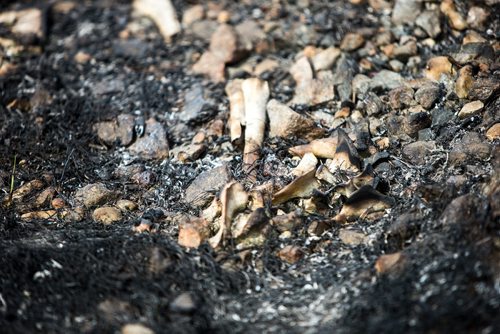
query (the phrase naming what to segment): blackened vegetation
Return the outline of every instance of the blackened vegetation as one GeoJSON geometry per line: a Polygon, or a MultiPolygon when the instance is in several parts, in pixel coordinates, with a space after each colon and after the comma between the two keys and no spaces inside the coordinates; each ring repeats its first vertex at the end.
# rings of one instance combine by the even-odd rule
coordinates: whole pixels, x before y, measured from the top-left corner
{"type": "MultiPolygon", "coordinates": [[[[20,222],[14,207],[0,207],[0,331],[6,333],[116,333],[125,323],[142,322],[159,333],[256,332],[311,333],[496,332],[500,331],[500,255],[497,199],[484,198],[478,184],[486,178],[472,169],[461,189],[441,185],[450,171],[446,155],[436,151],[427,167],[412,166],[396,158],[383,158],[373,164],[385,192],[397,200],[390,215],[371,223],[360,220],[353,226],[372,238],[367,244],[347,245],[340,240],[338,230],[346,227],[326,217],[310,215],[300,221],[307,226],[319,221],[327,226],[327,233],[312,239],[298,228],[291,243],[303,247],[309,256],[291,266],[275,256],[282,243],[274,229],[261,249],[250,249],[245,260],[232,248],[216,255],[207,245],[191,252],[176,245],[176,222],[164,223],[158,234],[135,234],[130,231],[136,220],[130,219],[119,225],[101,226],[88,217],[81,223],[20,222]],[[379,255],[402,251],[405,267],[394,272],[377,275],[373,266],[379,255]],[[196,310],[187,312],[172,305],[176,297],[187,292],[192,296],[196,310]],[[400,195],[409,189],[416,192],[410,200],[400,195]]],[[[38,41],[44,50],[37,57],[26,53],[18,56],[16,72],[0,79],[0,185],[2,196],[9,192],[13,158],[25,160],[15,173],[15,185],[48,175],[48,184],[62,189],[64,197],[85,183],[101,181],[133,198],[138,186],[111,174],[121,161],[121,151],[108,149],[96,136],[91,125],[99,121],[114,119],[118,114],[139,111],[144,118],[154,117],[168,128],[171,147],[190,140],[198,127],[215,118],[227,120],[227,101],[222,84],[209,84],[187,73],[193,53],[205,51],[207,42],[192,36],[176,36],[169,46],[149,27],[155,38],[126,43],[116,38],[130,16],[130,1],[82,1],[68,15],[48,11],[46,39],[38,41]],[[210,101],[197,118],[180,125],[185,95],[202,82],[210,101]],[[72,60],[78,49],[90,52],[98,65],[78,64],[72,60]],[[35,104],[32,99],[35,94],[50,96],[51,104],[35,104]],[[34,107],[29,111],[21,107],[28,101],[34,107]],[[6,108],[15,99],[20,107],[6,108]]],[[[275,38],[277,55],[290,61],[304,45],[337,46],[345,34],[360,27],[377,27],[376,15],[344,1],[313,1],[305,24],[312,24],[319,37],[311,40],[307,35],[293,40],[275,38]]],[[[186,189],[199,174],[219,164],[217,150],[212,147],[203,159],[184,165],[168,161],[147,164],[159,180],[153,189],[136,199],[154,222],[157,207],[170,212],[200,213],[181,200],[186,189]]],[[[262,150],[266,161],[258,167],[257,181],[270,180],[284,164],[293,164],[287,149],[301,142],[293,139],[267,139],[262,150]]],[[[459,122],[451,121],[432,125],[437,143],[447,150],[453,140],[484,121],[475,116],[459,122]]],[[[273,87],[270,97],[285,101],[292,97],[295,84],[288,73],[281,70],[261,75],[273,87]]],[[[441,40],[432,51],[428,48],[420,51],[423,60],[459,41],[445,25],[441,40]]],[[[256,6],[234,3],[229,5],[242,19],[252,16],[256,6]]],[[[239,154],[229,164],[234,179],[244,181],[239,154]]],[[[484,108],[493,122],[500,102],[496,93],[484,108]]],[[[328,106],[294,108],[303,113],[321,110],[333,113],[328,106]]],[[[191,2],[173,1],[180,14],[191,2]]],[[[288,22],[295,22],[299,13],[283,13],[288,22]]],[[[331,217],[338,211],[340,203],[330,203],[331,217]]],[[[492,22],[498,22],[498,5],[492,9],[492,22]]],[[[417,115],[413,122],[428,124],[428,119],[417,115]]],[[[481,173],[488,168],[473,162],[481,173]]],[[[8,31],[0,26],[0,35],[8,36],[8,31]]],[[[1,2],[0,9],[10,6],[10,2],[1,2]]],[[[399,157],[399,146],[390,155],[399,157]]],[[[374,72],[384,68],[375,62],[374,72]]],[[[21,7],[33,1],[18,1],[21,7]]],[[[438,103],[438,113],[446,113],[438,103]]]]}

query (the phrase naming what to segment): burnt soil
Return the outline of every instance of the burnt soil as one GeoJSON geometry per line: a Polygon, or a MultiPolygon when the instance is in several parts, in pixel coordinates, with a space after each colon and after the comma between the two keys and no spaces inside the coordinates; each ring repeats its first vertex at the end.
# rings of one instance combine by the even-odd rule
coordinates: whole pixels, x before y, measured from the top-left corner
{"type": "MultiPolygon", "coordinates": [[[[175,221],[159,221],[156,233],[133,233],[132,228],[144,212],[158,207],[170,212],[199,213],[181,200],[185,189],[200,173],[211,168],[220,155],[219,144],[230,141],[227,135],[220,137],[200,160],[184,164],[173,161],[137,161],[156,174],[156,182],[146,190],[112,174],[123,161],[123,150],[101,144],[91,125],[140,109],[146,117],[154,117],[169,130],[179,125],[175,115],[182,107],[184,93],[198,83],[209,91],[216,107],[181,129],[168,134],[170,148],[190,140],[196,131],[215,119],[228,120],[228,103],[223,84],[214,84],[190,72],[190,55],[206,50],[207,41],[182,33],[168,46],[151,25],[151,37],[140,54],[119,52],[116,47],[117,37],[129,20],[131,8],[129,1],[84,1],[66,14],[46,10],[46,38],[37,42],[42,52],[24,52],[16,58],[17,70],[0,79],[0,169],[3,194],[9,194],[12,166],[16,158],[15,187],[34,179],[48,179],[68,201],[75,190],[88,183],[100,182],[139,203],[140,213],[129,214],[119,223],[106,226],[93,221],[89,212],[82,222],[48,221],[22,222],[16,206],[0,207],[0,331],[4,333],[115,333],[126,323],[143,323],[158,333],[223,333],[248,332],[307,333],[500,332],[500,225],[493,211],[494,200],[485,196],[481,188],[491,180],[498,157],[498,148],[487,161],[469,161],[453,170],[445,164],[446,154],[438,153],[428,166],[414,166],[393,158],[385,178],[397,205],[377,221],[358,220],[350,225],[370,237],[360,245],[343,245],[337,233],[342,226],[322,216],[308,215],[303,222],[306,226],[314,221],[331,222],[326,232],[315,238],[301,230],[287,243],[301,246],[308,254],[294,265],[281,261],[276,254],[283,242],[272,232],[263,246],[252,249],[245,263],[237,263],[237,251],[230,246],[217,253],[206,244],[194,251],[178,246],[175,221]],[[386,274],[377,274],[373,265],[380,255],[404,251],[405,265],[386,274]],[[38,89],[48,93],[51,101],[28,110],[6,107],[14,100],[29,101],[38,89]],[[171,303],[183,292],[191,292],[196,306],[188,310],[177,310],[171,303]],[[443,182],[458,169],[467,180],[458,189],[443,182]],[[72,58],[80,49],[90,53],[94,61],[78,65],[72,58]],[[101,95],[92,90],[98,85],[119,87],[101,95]],[[460,203],[445,210],[451,201],[465,194],[460,203]],[[84,23],[92,33],[77,35],[84,23]],[[402,196],[406,188],[415,192],[402,196]]],[[[338,44],[346,32],[374,25],[364,7],[340,1],[312,1],[305,24],[323,26],[312,41],[279,41],[278,56],[291,60],[307,44],[338,44]]],[[[273,97],[286,101],[293,96],[293,81],[287,72],[267,75],[273,97]]],[[[277,159],[287,162],[289,142],[265,141],[264,154],[274,154],[277,159]]],[[[259,4],[238,4],[230,2],[226,6],[241,19],[254,15],[259,4]]],[[[479,123],[465,124],[456,119],[447,124],[455,134],[479,129],[479,123]]],[[[438,40],[441,51],[459,41],[446,29],[438,40]]],[[[235,149],[231,165],[234,178],[241,178],[241,151],[235,149]]],[[[498,95],[489,100],[485,108],[498,108],[498,95]]],[[[173,2],[179,13],[193,3],[173,2]]],[[[294,7],[281,19],[294,21],[294,7]]],[[[388,149],[393,156],[401,158],[400,147],[388,149]]],[[[16,6],[2,2],[0,9],[16,6]]],[[[425,60],[431,51],[421,53],[425,60]]],[[[32,3],[18,2],[21,7],[32,3]]]]}

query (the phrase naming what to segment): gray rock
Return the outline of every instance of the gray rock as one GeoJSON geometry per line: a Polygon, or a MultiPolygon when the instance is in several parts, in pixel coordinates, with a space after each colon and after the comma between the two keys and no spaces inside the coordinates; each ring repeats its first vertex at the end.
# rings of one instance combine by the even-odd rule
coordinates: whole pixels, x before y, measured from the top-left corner
{"type": "Polygon", "coordinates": [[[203,207],[212,201],[216,194],[231,178],[227,164],[202,173],[192,182],[186,190],[184,201],[185,202],[195,207],[203,207]]]}
{"type": "Polygon", "coordinates": [[[190,293],[186,292],[181,294],[172,301],[169,306],[170,310],[174,312],[185,313],[190,313],[196,310],[196,303],[190,293]]]}
{"type": "Polygon", "coordinates": [[[404,81],[403,77],[398,73],[387,70],[382,70],[375,75],[372,79],[370,83],[370,87],[372,90],[379,91],[389,90],[397,88],[403,85],[404,81]]]}
{"type": "Polygon", "coordinates": [[[344,244],[348,245],[355,246],[366,243],[368,238],[365,234],[344,228],[339,231],[339,237],[344,244]]]}
{"type": "Polygon", "coordinates": [[[433,140],[435,139],[435,135],[433,131],[429,128],[426,128],[419,131],[418,132],[418,140],[421,141],[428,141],[433,140]]]}
{"type": "Polygon", "coordinates": [[[383,110],[383,103],[376,93],[370,92],[366,95],[368,96],[363,100],[364,104],[364,108],[367,115],[372,116],[370,115],[375,115],[379,113],[383,110]]]}
{"type": "Polygon", "coordinates": [[[404,157],[408,159],[412,163],[418,165],[423,165],[426,161],[426,157],[430,151],[436,148],[435,141],[416,141],[416,142],[409,144],[404,147],[402,152],[404,157]]]}
{"type": "Polygon", "coordinates": [[[129,148],[131,155],[147,160],[160,159],[168,157],[169,148],[165,130],[162,124],[158,122],[153,118],[151,118],[146,121],[145,128],[145,134],[134,142],[129,148]]]}
{"type": "Polygon", "coordinates": [[[421,8],[422,2],[419,0],[396,0],[393,10],[392,17],[392,21],[395,25],[399,25],[404,24],[412,25],[415,19],[415,17],[419,15],[421,8]]]}
{"type": "Polygon", "coordinates": [[[74,195],[74,199],[77,204],[82,204],[86,207],[91,207],[97,205],[103,204],[109,200],[114,194],[114,192],[106,188],[105,184],[99,183],[93,183],[95,184],[90,184],[83,187],[77,190],[74,195]]]}
{"type": "Polygon", "coordinates": [[[431,114],[432,116],[432,127],[440,127],[445,125],[453,119],[454,115],[455,114],[451,111],[446,109],[434,109],[431,114]]]}
{"type": "Polygon", "coordinates": [[[339,97],[341,101],[349,101],[352,96],[352,83],[354,75],[357,73],[357,68],[358,66],[355,60],[347,55],[343,54],[337,62],[337,65],[334,72],[334,83],[336,87],[339,97]]]}
{"type": "Polygon", "coordinates": [[[184,107],[179,116],[179,120],[186,122],[191,122],[196,120],[202,118],[204,114],[209,110],[213,109],[213,105],[212,101],[205,98],[204,91],[203,87],[200,85],[196,85],[186,92],[184,100],[184,107]]]}
{"type": "Polygon", "coordinates": [[[441,33],[440,20],[440,14],[438,11],[430,10],[426,10],[420,14],[416,20],[416,24],[424,30],[430,37],[435,38],[441,33]]]}
{"type": "Polygon", "coordinates": [[[371,79],[367,76],[362,74],[358,74],[353,78],[352,83],[352,89],[356,95],[358,99],[363,99],[370,89],[370,85],[371,79]]]}
{"type": "Polygon", "coordinates": [[[390,106],[395,110],[398,110],[410,107],[416,105],[416,103],[413,98],[414,92],[411,87],[402,86],[392,90],[388,93],[390,106]]]}
{"type": "Polygon", "coordinates": [[[415,100],[424,108],[428,110],[431,109],[438,100],[441,94],[441,91],[438,85],[433,84],[429,84],[422,87],[417,90],[415,94],[415,100]]]}

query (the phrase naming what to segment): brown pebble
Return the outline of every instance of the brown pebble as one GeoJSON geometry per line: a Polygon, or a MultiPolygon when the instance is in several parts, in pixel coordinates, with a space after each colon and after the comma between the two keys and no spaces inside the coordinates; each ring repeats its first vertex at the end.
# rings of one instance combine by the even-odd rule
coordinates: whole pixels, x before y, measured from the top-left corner
{"type": "Polygon", "coordinates": [[[101,223],[105,225],[109,225],[116,222],[121,220],[122,216],[121,212],[117,208],[108,206],[106,206],[95,209],[92,215],[93,219],[96,221],[101,223]]]}
{"type": "Polygon", "coordinates": [[[396,264],[400,263],[403,259],[403,256],[401,252],[397,252],[397,253],[381,255],[377,260],[375,264],[375,269],[377,273],[382,274],[391,271],[391,269],[395,268],[396,264]]]}
{"type": "Polygon", "coordinates": [[[195,248],[199,247],[202,243],[208,239],[210,231],[208,224],[204,219],[193,219],[186,222],[180,224],[179,229],[178,241],[179,245],[189,248],[195,248]]]}
{"type": "Polygon", "coordinates": [[[65,201],[61,198],[59,197],[57,197],[53,199],[52,198],[51,205],[54,209],[61,209],[65,207],[66,205],[65,201]]]}
{"type": "Polygon", "coordinates": [[[462,119],[478,114],[483,109],[484,105],[484,103],[480,101],[474,101],[464,105],[458,114],[458,118],[462,119]]]}
{"type": "Polygon", "coordinates": [[[486,134],[486,138],[491,141],[495,140],[500,138],[500,123],[496,123],[487,130],[486,134]]]}
{"type": "Polygon", "coordinates": [[[123,211],[132,211],[136,210],[138,206],[137,205],[135,202],[128,200],[123,199],[118,201],[117,200],[116,207],[123,211]]]}
{"type": "Polygon", "coordinates": [[[149,328],[143,325],[138,323],[133,323],[135,324],[128,324],[122,327],[121,332],[121,334],[154,334],[155,332],[149,328]]]}
{"type": "Polygon", "coordinates": [[[340,48],[341,50],[346,51],[353,51],[359,48],[363,45],[365,41],[362,35],[355,33],[347,33],[344,37],[341,43],[340,48]]]}
{"type": "Polygon", "coordinates": [[[286,246],[278,252],[278,256],[281,260],[291,264],[293,264],[300,260],[304,255],[304,254],[303,250],[299,247],[297,246],[289,245],[287,246],[286,246]]]}

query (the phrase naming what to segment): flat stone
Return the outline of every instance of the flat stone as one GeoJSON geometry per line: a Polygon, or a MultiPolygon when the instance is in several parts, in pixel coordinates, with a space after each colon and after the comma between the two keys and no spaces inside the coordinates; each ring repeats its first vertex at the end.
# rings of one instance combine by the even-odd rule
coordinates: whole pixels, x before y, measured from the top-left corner
{"type": "Polygon", "coordinates": [[[192,23],[189,30],[197,37],[200,38],[205,41],[209,42],[211,37],[217,28],[218,26],[217,22],[216,22],[212,20],[203,20],[199,21],[196,21],[192,23]]]}
{"type": "Polygon", "coordinates": [[[490,78],[478,78],[474,80],[469,91],[468,98],[471,100],[479,100],[484,102],[490,98],[494,94],[500,91],[500,80],[496,77],[492,77],[490,78]]]}
{"type": "Polygon", "coordinates": [[[185,313],[191,313],[195,311],[197,307],[196,303],[192,295],[188,292],[183,292],[185,293],[182,293],[178,296],[171,302],[169,306],[170,310],[174,312],[185,313]]]}
{"type": "Polygon", "coordinates": [[[114,192],[106,188],[105,184],[99,183],[93,183],[95,184],[90,184],[83,187],[79,189],[75,192],[74,197],[75,202],[83,204],[86,207],[91,207],[97,205],[103,204],[109,200],[114,196],[114,192]]]}
{"type": "Polygon", "coordinates": [[[147,160],[162,159],[168,157],[169,148],[165,130],[162,124],[158,122],[153,118],[151,118],[146,121],[145,128],[145,134],[134,142],[129,148],[130,153],[134,156],[147,160]]]}
{"type": "Polygon", "coordinates": [[[287,246],[286,246],[278,252],[278,256],[281,260],[286,262],[290,264],[293,264],[297,262],[304,256],[304,252],[300,247],[296,246],[289,245],[287,246]]]}
{"type": "Polygon", "coordinates": [[[491,141],[496,140],[500,138],[500,123],[496,123],[487,130],[486,134],[485,134],[487,139],[491,141]]]}
{"type": "Polygon", "coordinates": [[[347,33],[344,37],[340,45],[340,49],[344,51],[353,51],[359,48],[363,45],[365,41],[362,35],[355,33],[347,33]]]}
{"type": "Polygon", "coordinates": [[[439,81],[443,75],[446,76],[451,76],[454,72],[453,66],[449,60],[447,56],[438,56],[432,58],[428,60],[426,68],[424,71],[424,76],[429,79],[435,81],[439,81]]]}
{"type": "Polygon", "coordinates": [[[432,108],[439,99],[441,94],[441,91],[438,85],[432,84],[428,84],[418,89],[415,93],[415,99],[424,109],[429,110],[432,108]]]}
{"type": "Polygon", "coordinates": [[[313,67],[315,71],[328,70],[332,68],[336,61],[339,57],[341,53],[339,49],[334,47],[330,47],[313,56],[311,60],[313,67]]]}
{"type": "Polygon", "coordinates": [[[135,323],[133,324],[128,324],[122,327],[121,332],[121,334],[155,334],[155,332],[149,328],[139,323],[135,323]]]}
{"type": "Polygon", "coordinates": [[[106,207],[101,207],[94,210],[92,216],[94,220],[101,223],[105,225],[109,225],[116,222],[120,221],[122,218],[122,214],[120,210],[114,207],[108,206],[104,206],[106,207]]]}
{"type": "Polygon", "coordinates": [[[416,20],[416,24],[424,30],[430,37],[435,38],[441,33],[440,16],[440,12],[433,10],[426,10],[419,15],[416,20]]]}
{"type": "Polygon", "coordinates": [[[417,103],[413,98],[415,93],[411,87],[402,86],[392,90],[388,92],[389,99],[389,103],[392,109],[399,110],[413,106],[417,103]]]}
{"type": "Polygon", "coordinates": [[[298,84],[296,88],[294,97],[290,103],[291,104],[305,104],[313,106],[319,104],[333,100],[335,96],[334,91],[334,77],[331,71],[320,71],[315,79],[311,79],[309,82],[298,84]]]}
{"type": "Polygon", "coordinates": [[[190,7],[184,11],[182,19],[182,26],[187,27],[191,25],[195,22],[201,20],[205,17],[205,10],[203,6],[204,5],[198,4],[200,5],[195,5],[190,7]]]}
{"type": "Polygon", "coordinates": [[[370,88],[376,91],[391,90],[399,87],[404,85],[404,80],[402,76],[398,73],[387,70],[382,70],[376,74],[372,79],[370,83],[370,88]]]}
{"type": "Polygon", "coordinates": [[[404,147],[402,152],[405,158],[406,158],[412,163],[417,165],[421,165],[425,163],[425,159],[431,150],[435,150],[436,146],[434,141],[416,141],[416,142],[409,144],[404,147]]]}
{"type": "Polygon", "coordinates": [[[421,9],[422,3],[420,0],[396,0],[394,6],[392,14],[392,22],[396,25],[409,24],[411,25],[419,14],[421,9]]]}
{"type": "Polygon", "coordinates": [[[179,119],[182,121],[187,123],[196,121],[203,117],[204,112],[212,109],[213,105],[211,100],[205,97],[205,93],[204,89],[201,85],[197,84],[185,93],[184,102],[184,107],[179,114],[179,119]]]}
{"type": "Polygon", "coordinates": [[[192,182],[186,190],[184,200],[187,203],[195,207],[203,207],[210,203],[223,186],[230,181],[231,177],[227,164],[202,173],[192,182]]]}
{"type": "Polygon", "coordinates": [[[456,165],[461,164],[468,160],[485,160],[489,158],[491,149],[489,144],[483,141],[478,133],[474,132],[468,132],[459,140],[452,145],[452,149],[449,155],[449,160],[451,164],[456,165]]]}
{"type": "Polygon", "coordinates": [[[194,73],[207,75],[211,81],[216,82],[223,82],[225,79],[225,74],[224,72],[225,68],[225,64],[223,60],[210,51],[206,51],[197,62],[193,65],[192,69],[194,73]]]}
{"type": "Polygon", "coordinates": [[[212,35],[209,48],[211,53],[217,58],[226,63],[232,63],[237,61],[241,59],[243,55],[242,51],[239,45],[238,36],[235,29],[231,26],[227,24],[221,24],[215,31],[212,35]]]}
{"type": "Polygon", "coordinates": [[[363,233],[347,229],[343,229],[339,230],[339,237],[344,244],[354,246],[365,244],[367,240],[367,236],[363,233]]]}
{"type": "Polygon", "coordinates": [[[321,137],[325,132],[322,128],[318,127],[313,120],[297,113],[287,106],[272,98],[267,105],[267,112],[269,120],[269,125],[270,129],[269,133],[269,137],[277,137],[288,138],[294,136],[310,140],[321,137]]]}
{"type": "Polygon", "coordinates": [[[474,101],[468,103],[464,105],[458,114],[458,118],[462,119],[475,115],[479,113],[483,110],[484,106],[484,103],[480,101],[474,101]]]}

